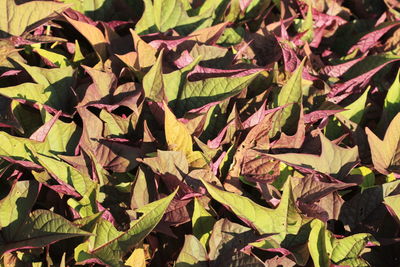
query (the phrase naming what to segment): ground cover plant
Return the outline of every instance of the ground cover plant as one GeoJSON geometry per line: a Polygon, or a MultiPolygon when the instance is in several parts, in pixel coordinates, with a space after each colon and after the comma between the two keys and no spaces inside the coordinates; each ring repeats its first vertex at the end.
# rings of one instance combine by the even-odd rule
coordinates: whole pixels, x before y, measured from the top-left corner
{"type": "Polygon", "coordinates": [[[399,266],[400,179],[400,5],[398,1],[350,0],[73,0],[47,1],[0,0],[0,250],[2,266],[294,266],[399,266]]]}

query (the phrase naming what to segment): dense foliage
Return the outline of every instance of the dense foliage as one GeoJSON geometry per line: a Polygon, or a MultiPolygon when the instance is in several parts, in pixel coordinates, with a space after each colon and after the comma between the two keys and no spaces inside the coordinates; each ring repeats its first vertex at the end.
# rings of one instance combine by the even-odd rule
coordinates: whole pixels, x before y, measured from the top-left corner
{"type": "Polygon", "coordinates": [[[49,1],[0,0],[0,249],[2,266],[147,266],[395,266],[399,266],[400,194],[400,4],[395,0],[376,1],[372,0],[78,0],[49,1]]]}

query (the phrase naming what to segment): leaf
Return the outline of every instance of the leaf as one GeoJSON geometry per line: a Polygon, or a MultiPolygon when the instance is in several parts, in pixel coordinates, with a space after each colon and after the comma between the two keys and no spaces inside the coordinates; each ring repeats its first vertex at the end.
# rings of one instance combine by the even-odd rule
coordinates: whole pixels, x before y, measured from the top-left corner
{"type": "Polygon", "coordinates": [[[107,57],[107,47],[106,40],[103,33],[96,27],[90,24],[80,21],[75,20],[66,16],[65,17],[68,22],[86,38],[92,46],[94,50],[98,56],[101,62],[105,62],[105,61],[107,57]]]}
{"type": "MultiPolygon", "coordinates": [[[[228,24],[229,23],[221,23],[210,27],[195,31],[191,34],[197,42],[201,43],[210,44],[215,44],[219,38],[222,34],[228,24]]],[[[216,2],[214,1],[207,1],[210,2],[216,2]]],[[[203,6],[205,5],[204,3],[203,6]]]]}
{"type": "Polygon", "coordinates": [[[374,239],[372,235],[363,233],[350,236],[341,239],[337,239],[328,231],[323,223],[318,220],[314,220],[311,225],[312,229],[310,234],[309,245],[310,253],[313,259],[315,266],[330,266],[329,257],[334,264],[344,266],[370,266],[363,258],[359,257],[363,250],[368,243],[376,245],[380,244],[374,239]]]}
{"type": "Polygon", "coordinates": [[[110,18],[115,11],[112,7],[113,3],[105,0],[90,0],[86,1],[72,0],[62,0],[62,2],[70,4],[73,4],[72,8],[91,18],[95,20],[107,20],[107,18],[110,18]]]}
{"type": "Polygon", "coordinates": [[[47,60],[56,66],[59,67],[63,68],[66,67],[70,65],[68,58],[61,54],[53,52],[49,50],[37,48],[35,48],[34,51],[40,55],[43,58],[47,60]]]}
{"type": "Polygon", "coordinates": [[[365,111],[365,107],[367,99],[368,94],[370,90],[369,86],[364,92],[357,100],[343,108],[346,109],[339,114],[343,116],[358,124],[360,123],[362,118],[365,111]]]}
{"type": "Polygon", "coordinates": [[[301,104],[302,96],[302,75],[305,59],[304,59],[300,65],[295,71],[285,85],[281,89],[276,99],[275,107],[285,106],[283,105],[292,104],[284,108],[278,119],[277,118],[272,131],[269,136],[273,137],[278,131],[284,130],[286,132],[291,123],[290,119],[291,120],[295,120],[299,115],[300,109],[299,105],[301,104]]]}
{"type": "Polygon", "coordinates": [[[78,111],[83,121],[83,130],[79,145],[86,151],[90,152],[95,156],[97,160],[104,168],[112,170],[116,172],[125,172],[132,169],[138,165],[136,158],[138,158],[140,153],[139,149],[123,143],[115,142],[111,140],[104,139],[103,134],[103,130],[104,126],[102,121],[95,115],[85,108],[79,108],[78,111]]]}
{"type": "Polygon", "coordinates": [[[46,210],[36,210],[29,216],[30,211],[36,199],[38,193],[39,187],[38,183],[34,181],[21,181],[15,183],[9,194],[0,201],[2,216],[0,220],[0,224],[2,233],[2,238],[0,241],[0,252],[1,254],[23,248],[29,248],[42,247],[63,239],[90,234],[81,230],[59,215],[46,210]]]}
{"type": "Polygon", "coordinates": [[[387,23],[383,23],[378,26],[370,32],[361,37],[356,44],[352,46],[348,52],[349,53],[351,53],[357,49],[363,53],[369,50],[369,49],[377,44],[379,39],[387,32],[393,28],[400,25],[399,24],[399,23],[394,22],[391,22],[387,23]]]}
{"type": "Polygon", "coordinates": [[[35,154],[35,159],[45,168],[47,172],[64,183],[69,185],[77,191],[80,195],[84,196],[89,189],[93,186],[94,181],[89,177],[68,164],[56,159],[46,156],[40,154],[34,151],[31,151],[35,154]]]}
{"type": "Polygon", "coordinates": [[[69,5],[50,1],[32,1],[17,5],[15,0],[0,0],[0,8],[3,12],[0,18],[0,38],[10,37],[10,35],[15,36],[19,36],[26,32],[30,31],[34,29],[44,23],[57,13],[60,13],[64,10],[69,7],[69,5]]]}
{"type": "Polygon", "coordinates": [[[98,184],[96,183],[92,183],[91,187],[87,190],[80,200],[77,200],[73,198],[68,199],[67,204],[72,208],[83,218],[94,215],[95,214],[99,212],[98,209],[97,203],[98,197],[98,184]]]}
{"type": "Polygon", "coordinates": [[[46,138],[50,130],[58,119],[61,114],[60,110],[51,120],[47,122],[37,130],[30,136],[30,139],[35,140],[41,142],[43,142],[46,138]]]}
{"type": "Polygon", "coordinates": [[[139,36],[137,32],[130,29],[130,31],[134,44],[135,49],[137,52],[137,56],[136,61],[139,62],[134,65],[139,65],[141,69],[142,68],[146,68],[150,67],[154,65],[157,59],[156,55],[157,51],[158,50],[153,47],[147,43],[139,36]]]}
{"type": "Polygon", "coordinates": [[[157,157],[147,158],[143,158],[143,162],[151,168],[155,173],[164,174],[170,174],[174,175],[179,178],[183,179],[182,173],[189,173],[189,165],[184,153],[180,151],[165,151],[157,150],[157,157]]]}
{"type": "Polygon", "coordinates": [[[32,161],[31,155],[28,150],[26,146],[32,146],[40,152],[44,152],[47,144],[36,141],[24,138],[12,136],[4,132],[0,132],[0,140],[2,145],[0,148],[0,156],[7,157],[17,160],[21,160],[32,161]]]}
{"type": "Polygon", "coordinates": [[[147,74],[143,77],[143,87],[145,94],[145,96],[153,101],[160,102],[163,100],[164,90],[163,78],[162,67],[163,51],[161,51],[155,63],[151,68],[147,74]]]}
{"type": "Polygon", "coordinates": [[[91,234],[82,230],[81,230],[75,226],[70,222],[61,216],[47,210],[35,210],[25,222],[18,233],[11,242],[0,244],[0,253],[8,252],[23,248],[30,248],[43,247],[60,240],[80,236],[87,236],[91,234]]]}
{"type": "Polygon", "coordinates": [[[156,0],[152,2],[149,0],[145,0],[145,9],[141,18],[136,25],[135,31],[136,31],[140,34],[147,34],[157,32],[155,31],[165,32],[170,29],[176,28],[178,32],[187,34],[196,29],[204,27],[211,26],[212,20],[207,20],[210,16],[212,11],[195,16],[189,17],[181,0],[156,0]]]}
{"type": "Polygon", "coordinates": [[[119,116],[109,112],[104,109],[99,113],[99,118],[105,123],[104,128],[104,135],[106,138],[121,137],[127,136],[129,131],[130,133],[130,128],[132,125],[131,116],[127,118],[123,118],[119,116]]]}
{"type": "Polygon", "coordinates": [[[326,240],[327,236],[326,235],[326,229],[325,224],[321,221],[316,219],[311,222],[311,230],[308,243],[308,247],[315,267],[330,267],[330,262],[329,257],[327,252],[326,243],[331,241],[330,240],[326,240]]]}
{"type": "Polygon", "coordinates": [[[215,223],[209,243],[210,250],[209,254],[210,262],[210,266],[213,267],[224,265],[225,266],[263,266],[259,260],[241,251],[241,250],[250,243],[260,238],[249,228],[239,224],[233,223],[226,219],[222,219],[215,223]]]}
{"type": "Polygon", "coordinates": [[[361,190],[361,192],[368,188],[376,186],[375,185],[375,175],[373,171],[367,167],[363,166],[356,168],[351,171],[350,174],[360,175],[363,177],[363,181],[361,185],[360,184],[361,190]]]}
{"type": "Polygon", "coordinates": [[[10,68],[14,68],[14,66],[10,60],[10,59],[16,61],[23,61],[23,60],[22,56],[18,53],[18,50],[13,44],[10,40],[5,39],[1,39],[0,42],[0,70],[3,71],[7,70],[10,68]]]}
{"type": "Polygon", "coordinates": [[[48,69],[30,66],[20,62],[18,62],[29,74],[36,83],[23,83],[16,86],[6,87],[0,88],[0,94],[13,99],[22,99],[49,106],[57,110],[61,110],[65,112],[69,112],[74,101],[70,88],[73,82],[73,75],[74,71],[72,67],[48,69]]]}
{"type": "Polygon", "coordinates": [[[208,266],[207,253],[205,249],[198,239],[195,236],[191,235],[185,235],[185,241],[182,249],[176,261],[175,266],[177,267],[200,266],[208,266]]]}
{"type": "Polygon", "coordinates": [[[35,201],[39,191],[39,184],[35,181],[21,181],[15,183],[12,188],[9,194],[4,198],[0,202],[0,224],[2,231],[2,236],[5,241],[10,241],[14,240],[14,239],[29,213],[35,201]],[[18,206],[16,205],[18,200],[18,206]]]}
{"type": "MultiPolygon", "coordinates": [[[[79,138],[81,133],[81,129],[73,122],[67,123],[62,121],[57,118],[50,128],[44,141],[48,148],[48,150],[55,154],[61,153],[62,154],[72,155],[76,147],[79,142],[79,138]]],[[[53,121],[57,115],[53,116],[44,109],[41,110],[41,115],[45,125],[53,121]]]]}
{"type": "Polygon", "coordinates": [[[317,201],[333,192],[357,185],[352,183],[343,183],[325,182],[321,181],[314,175],[310,174],[300,178],[294,177],[291,180],[293,188],[293,194],[296,200],[306,203],[312,203],[317,201]]]}
{"type": "Polygon", "coordinates": [[[358,162],[358,150],[357,146],[347,149],[334,144],[330,141],[321,133],[319,133],[322,149],[320,156],[308,154],[295,153],[277,154],[267,154],[270,156],[292,165],[312,169],[319,172],[328,174],[338,179],[341,179],[347,175],[350,171],[358,162]]]}
{"type": "Polygon", "coordinates": [[[332,251],[328,251],[331,255],[331,260],[336,264],[342,265],[357,266],[370,266],[365,260],[360,257],[362,250],[364,249],[368,242],[370,242],[376,245],[380,244],[374,239],[372,235],[368,234],[361,233],[346,237],[342,239],[335,239],[332,243],[332,251]]]}
{"type": "Polygon", "coordinates": [[[179,86],[176,85],[169,87],[166,82],[166,91],[169,103],[179,115],[183,114],[189,110],[201,107],[212,102],[221,101],[238,94],[246,87],[250,84],[250,83],[258,74],[258,72],[247,75],[245,74],[241,77],[226,77],[210,78],[192,82],[188,81],[184,85],[180,94],[179,90],[179,86]]]}
{"type": "Polygon", "coordinates": [[[141,247],[137,247],[132,253],[130,257],[126,260],[125,265],[132,267],[146,267],[146,263],[145,252],[143,248],[141,247]]]}
{"type": "Polygon", "coordinates": [[[194,235],[199,241],[203,246],[205,248],[207,247],[208,241],[212,231],[214,225],[216,221],[213,217],[202,205],[198,198],[194,198],[194,207],[192,219],[192,223],[193,233],[194,235]]]}
{"type": "Polygon", "coordinates": [[[304,20],[302,21],[300,29],[301,32],[305,32],[306,33],[302,36],[302,40],[307,41],[305,42],[310,42],[312,41],[314,37],[313,24],[313,17],[312,8],[311,4],[308,4],[308,7],[307,14],[304,20]]]}
{"type": "Polygon", "coordinates": [[[112,94],[116,86],[116,78],[114,74],[109,72],[100,71],[89,67],[83,66],[85,70],[93,80],[93,84],[89,86],[85,93],[85,96],[80,105],[87,105],[97,101],[100,99],[104,102],[109,103],[112,94]]]}
{"type": "Polygon", "coordinates": [[[245,197],[218,189],[210,185],[206,182],[202,180],[202,181],[210,195],[217,201],[224,205],[228,206],[233,213],[256,229],[261,234],[274,234],[278,235],[276,239],[281,241],[289,234],[297,234],[302,225],[306,223],[307,221],[298,211],[294,203],[291,186],[288,181],[285,185],[283,195],[278,208],[274,209],[266,208],[257,204],[251,200],[245,197]]]}
{"type": "Polygon", "coordinates": [[[394,117],[399,113],[400,109],[400,94],[397,89],[400,87],[400,70],[399,70],[394,81],[390,87],[385,98],[383,106],[383,111],[379,122],[378,129],[387,129],[387,127],[394,117]]]}
{"type": "Polygon", "coordinates": [[[399,201],[400,195],[394,195],[390,196],[384,197],[384,203],[388,208],[392,216],[395,217],[398,222],[400,222],[400,210],[399,201]]]}
{"type": "Polygon", "coordinates": [[[381,140],[368,128],[366,128],[366,133],[368,137],[368,142],[371,149],[372,159],[375,169],[381,173],[386,175],[393,171],[394,172],[399,173],[400,155],[398,151],[398,147],[400,140],[400,114],[397,114],[393,119],[387,129],[383,140],[381,140]]]}
{"type": "MultiPolygon", "coordinates": [[[[367,97],[370,90],[369,86],[362,95],[352,103],[343,108],[346,110],[340,112],[338,116],[342,116],[346,119],[350,120],[356,124],[360,124],[361,121],[366,110],[365,106],[367,102],[367,97]]],[[[326,130],[326,134],[331,138],[329,139],[334,139],[340,137],[341,132],[340,130],[339,123],[337,120],[333,120],[328,123],[326,130]]]]}
{"type": "Polygon", "coordinates": [[[344,74],[345,82],[335,84],[334,88],[329,92],[328,97],[331,102],[337,103],[341,101],[353,93],[357,92],[356,88],[362,88],[366,86],[374,75],[375,75],[386,66],[389,64],[400,60],[400,57],[392,54],[387,53],[383,54],[374,56],[369,56],[357,63],[344,74]]]}
{"type": "Polygon", "coordinates": [[[154,2],[154,17],[155,23],[160,32],[164,32],[179,25],[181,21],[187,19],[186,13],[180,0],[168,0],[164,1],[156,0],[154,2]]]}
{"type": "Polygon", "coordinates": [[[139,168],[137,173],[136,178],[133,189],[132,190],[132,196],[130,206],[132,209],[136,209],[148,204],[155,193],[155,186],[154,182],[153,177],[149,175],[149,172],[144,172],[146,171],[141,168],[139,168]]]}
{"type": "Polygon", "coordinates": [[[168,146],[170,150],[176,151],[180,151],[186,154],[186,155],[190,154],[193,150],[192,149],[193,144],[192,141],[191,136],[185,125],[177,120],[175,116],[164,102],[165,119],[164,123],[165,129],[165,135],[168,146]]]}
{"type": "Polygon", "coordinates": [[[83,262],[95,258],[106,264],[113,266],[122,266],[122,256],[126,254],[129,250],[140,242],[151,232],[161,219],[170,203],[174,197],[177,191],[176,189],[175,192],[164,198],[151,203],[137,210],[137,212],[145,213],[140,218],[132,222],[132,224],[129,230],[125,232],[118,232],[113,225],[107,221],[103,220],[97,225],[94,231],[95,235],[90,237],[87,243],[82,244],[75,249],[75,259],[79,262],[83,262]]]}

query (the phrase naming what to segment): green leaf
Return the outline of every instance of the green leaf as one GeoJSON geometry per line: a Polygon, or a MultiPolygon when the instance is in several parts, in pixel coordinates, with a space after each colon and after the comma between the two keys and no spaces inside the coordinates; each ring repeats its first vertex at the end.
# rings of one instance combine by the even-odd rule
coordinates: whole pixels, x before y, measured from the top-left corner
{"type": "Polygon", "coordinates": [[[239,26],[240,27],[232,28],[226,28],[223,33],[220,37],[216,43],[225,47],[229,47],[230,46],[240,44],[238,43],[242,42],[246,32],[245,31],[243,27],[239,26]]]}
{"type": "Polygon", "coordinates": [[[241,77],[226,77],[210,78],[197,81],[186,81],[181,90],[179,85],[177,83],[181,79],[173,81],[164,76],[164,80],[166,83],[166,91],[168,100],[170,106],[174,107],[174,111],[176,111],[178,115],[182,115],[189,110],[201,107],[212,102],[221,101],[238,94],[251,83],[250,82],[258,75],[258,72],[241,77]],[[168,84],[170,83],[175,83],[175,84],[168,84]]]}
{"type": "Polygon", "coordinates": [[[47,145],[44,143],[24,138],[12,136],[2,131],[0,133],[0,140],[1,144],[0,151],[0,156],[9,157],[16,160],[21,160],[32,161],[31,155],[27,146],[32,146],[36,149],[41,152],[45,151],[47,145]]]}
{"type": "Polygon", "coordinates": [[[62,68],[66,67],[70,65],[68,58],[61,54],[53,52],[50,50],[35,48],[34,51],[39,54],[39,55],[55,65],[62,68]]]}
{"type": "MultiPolygon", "coordinates": [[[[366,110],[365,106],[367,101],[368,94],[370,90],[369,86],[362,95],[352,103],[343,108],[347,109],[339,113],[338,116],[342,117],[351,121],[357,124],[361,124],[360,123],[366,110]]],[[[331,140],[340,137],[342,133],[338,120],[332,118],[329,122],[326,128],[326,134],[331,140]]]]}
{"type": "Polygon", "coordinates": [[[205,0],[202,5],[195,9],[191,9],[187,11],[190,16],[195,15],[199,15],[208,14],[212,9],[212,13],[213,25],[214,25],[222,20],[222,16],[223,16],[230,1],[228,0],[205,0]]]}
{"type": "Polygon", "coordinates": [[[251,200],[245,197],[218,189],[210,185],[202,179],[202,181],[209,193],[215,200],[228,207],[240,218],[248,222],[261,234],[278,234],[274,238],[280,241],[284,240],[287,234],[297,234],[302,225],[306,223],[308,219],[305,218],[300,214],[295,205],[292,193],[290,182],[286,182],[281,200],[278,208],[274,209],[266,208],[257,204],[251,200]]]}
{"type": "Polygon", "coordinates": [[[77,63],[84,60],[85,58],[82,53],[81,50],[80,45],[78,41],[79,40],[75,40],[75,51],[73,59],[74,64],[75,63],[77,63]]]}
{"type": "Polygon", "coordinates": [[[313,27],[314,24],[313,21],[312,6],[309,2],[308,7],[308,9],[306,17],[301,23],[300,32],[306,32],[302,37],[301,39],[307,42],[311,42],[312,41],[314,36],[313,27]]]}
{"type": "Polygon", "coordinates": [[[373,236],[369,234],[362,233],[346,237],[342,239],[335,239],[332,243],[332,251],[328,251],[331,255],[331,259],[335,264],[340,265],[356,267],[361,266],[370,266],[365,260],[360,257],[361,252],[365,247],[368,242],[372,242],[376,245],[380,244],[373,238],[373,236]]]}
{"type": "Polygon", "coordinates": [[[245,11],[245,17],[244,17],[246,20],[254,18],[256,18],[270,6],[271,2],[270,0],[254,0],[256,1],[251,1],[245,11]]]}
{"type": "Polygon", "coordinates": [[[35,181],[17,181],[14,185],[8,195],[0,201],[0,211],[1,215],[0,222],[2,237],[0,241],[0,254],[22,248],[38,247],[42,247],[63,239],[90,234],[81,230],[65,219],[61,216],[47,210],[36,210],[29,216],[30,211],[35,202],[39,188],[39,184],[35,181]]]}
{"type": "Polygon", "coordinates": [[[82,197],[81,199],[77,200],[75,198],[71,198],[67,200],[67,204],[77,212],[78,212],[81,217],[83,218],[89,216],[91,216],[97,213],[98,213],[97,201],[98,189],[98,184],[93,182],[91,186],[82,197]]]}
{"type": "Polygon", "coordinates": [[[191,235],[185,235],[185,241],[181,251],[178,257],[176,262],[175,267],[179,267],[200,266],[204,266],[204,267],[208,266],[207,253],[205,249],[198,239],[195,236],[191,235]]]}
{"type": "Polygon", "coordinates": [[[58,110],[62,110],[66,112],[70,111],[74,103],[71,89],[73,82],[73,75],[74,71],[72,67],[48,69],[37,67],[27,65],[21,62],[17,63],[26,70],[36,83],[23,83],[16,86],[6,87],[0,88],[0,94],[13,99],[22,99],[49,106],[58,110]]]}
{"type": "Polygon", "coordinates": [[[101,120],[105,123],[104,126],[104,136],[108,138],[111,137],[122,137],[128,134],[129,130],[129,129],[132,125],[131,124],[131,115],[127,118],[123,118],[119,116],[109,112],[104,109],[100,112],[99,116],[101,120]]]}
{"type": "Polygon", "coordinates": [[[322,149],[321,155],[304,154],[298,153],[274,154],[267,154],[270,156],[285,162],[286,163],[299,166],[306,168],[310,168],[322,173],[325,173],[331,175],[336,178],[340,179],[346,176],[355,165],[358,161],[358,147],[356,146],[352,148],[343,148],[339,146],[334,144],[329,140],[320,132],[320,137],[322,149]]]}
{"type": "Polygon", "coordinates": [[[7,251],[11,251],[26,247],[43,247],[60,240],[80,236],[87,236],[91,233],[81,230],[63,217],[48,210],[35,210],[25,222],[12,242],[0,244],[0,252],[1,254],[7,251]]]}
{"type": "Polygon", "coordinates": [[[31,1],[18,5],[16,4],[15,0],[0,0],[0,10],[2,10],[2,14],[0,17],[0,38],[10,37],[10,35],[17,36],[21,36],[24,32],[32,30],[44,23],[51,18],[51,16],[61,12],[69,7],[69,5],[55,2],[51,1],[31,1]]]}
{"type": "Polygon", "coordinates": [[[189,17],[187,12],[184,7],[182,0],[154,0],[153,3],[149,0],[145,0],[145,9],[141,18],[136,25],[135,30],[140,34],[146,34],[153,33],[157,31],[164,32],[175,28],[180,34],[187,34],[197,29],[203,28],[211,26],[213,10],[209,8],[208,12],[205,12],[196,16],[189,17]]]}
{"type": "Polygon", "coordinates": [[[2,237],[6,241],[13,241],[19,230],[25,219],[29,214],[32,207],[36,200],[38,194],[39,188],[39,184],[35,181],[19,181],[14,184],[9,194],[4,198],[0,202],[0,226],[2,230],[2,237]]]}
{"type": "Polygon", "coordinates": [[[400,88],[400,70],[399,70],[394,81],[389,89],[385,98],[383,106],[383,110],[380,121],[379,122],[378,128],[381,129],[386,129],[390,122],[400,111],[400,91],[397,89],[400,88]]]}
{"type": "Polygon", "coordinates": [[[177,189],[171,194],[164,198],[151,203],[137,210],[137,212],[143,212],[144,214],[138,219],[132,222],[132,224],[129,230],[125,232],[118,232],[110,222],[102,220],[98,223],[94,231],[95,235],[90,237],[87,241],[79,246],[75,249],[75,259],[79,262],[83,262],[90,259],[96,258],[100,260],[104,263],[113,266],[123,266],[122,257],[132,248],[144,239],[154,228],[162,218],[168,206],[177,192],[177,189]]]}
{"type": "Polygon", "coordinates": [[[366,246],[368,242],[376,245],[380,245],[373,237],[372,235],[363,233],[350,236],[340,239],[336,239],[326,228],[325,224],[321,221],[314,219],[311,224],[312,230],[311,230],[308,244],[309,250],[315,266],[325,266],[330,267],[330,259],[334,265],[358,267],[359,266],[370,266],[365,260],[360,257],[360,255],[366,246]]]}
{"type": "Polygon", "coordinates": [[[365,106],[368,94],[370,90],[369,86],[364,92],[357,100],[343,108],[347,110],[340,112],[340,116],[341,115],[350,120],[358,124],[360,123],[363,116],[365,110],[365,106]]]}
{"type": "Polygon", "coordinates": [[[80,195],[84,196],[88,190],[92,188],[92,187],[95,182],[89,177],[70,165],[66,163],[51,157],[42,155],[34,151],[33,151],[35,158],[45,169],[48,173],[62,181],[66,184],[72,186],[80,195]]]}
{"type": "Polygon", "coordinates": [[[216,221],[210,213],[206,210],[198,199],[199,198],[195,198],[194,201],[194,207],[192,219],[192,223],[193,233],[194,235],[206,249],[208,242],[211,232],[216,221]]]}
{"type": "Polygon", "coordinates": [[[362,193],[365,189],[375,186],[375,175],[373,171],[369,168],[365,166],[361,166],[361,167],[356,168],[351,171],[350,174],[354,175],[360,175],[363,177],[363,181],[361,185],[360,184],[361,190],[362,193]]]}
{"type": "MultiPolygon", "coordinates": [[[[45,140],[46,148],[49,151],[54,154],[62,153],[61,154],[73,155],[78,144],[81,133],[81,129],[73,122],[67,123],[62,121],[58,119],[52,126],[47,135],[45,140]]],[[[43,108],[41,111],[42,118],[44,123],[48,122],[54,117],[43,108]]],[[[44,151],[41,151],[46,153],[47,155],[48,153],[44,151]]]]}
{"type": "Polygon", "coordinates": [[[241,11],[240,6],[240,0],[232,0],[231,3],[229,10],[229,13],[226,15],[225,20],[227,22],[232,22],[232,23],[236,21],[240,16],[241,11]]]}
{"type": "Polygon", "coordinates": [[[144,5],[145,9],[140,19],[137,23],[135,27],[135,31],[139,34],[144,34],[153,33],[157,31],[158,30],[156,24],[155,26],[155,22],[154,13],[155,13],[152,1],[150,0],[144,0],[144,5]]]}
{"type": "Polygon", "coordinates": [[[308,247],[315,267],[330,267],[330,262],[327,251],[326,246],[326,242],[328,242],[331,240],[326,240],[326,229],[325,224],[321,221],[316,219],[311,222],[311,230],[308,243],[308,247]]]}
{"type": "Polygon", "coordinates": [[[111,17],[114,12],[115,14],[115,10],[113,10],[113,3],[112,1],[104,0],[87,0],[83,1],[77,0],[62,0],[62,2],[70,4],[73,4],[72,8],[91,18],[95,20],[106,20],[111,17]]]}
{"type": "Polygon", "coordinates": [[[300,65],[295,71],[284,86],[281,89],[275,101],[275,107],[283,106],[289,104],[289,106],[285,107],[276,120],[273,128],[270,134],[271,137],[275,136],[277,132],[282,130],[286,132],[291,127],[298,124],[292,122],[297,122],[300,113],[300,106],[302,99],[302,75],[305,59],[304,59],[300,65]]]}
{"type": "Polygon", "coordinates": [[[160,32],[164,32],[177,26],[188,18],[183,6],[181,0],[154,0],[154,17],[155,23],[160,32]]]}

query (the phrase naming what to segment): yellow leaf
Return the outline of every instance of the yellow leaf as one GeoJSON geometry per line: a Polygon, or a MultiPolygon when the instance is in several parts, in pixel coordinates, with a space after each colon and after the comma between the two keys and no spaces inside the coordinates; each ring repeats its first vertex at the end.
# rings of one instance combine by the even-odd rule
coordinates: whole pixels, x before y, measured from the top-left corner
{"type": "Polygon", "coordinates": [[[103,63],[106,60],[107,56],[107,45],[105,37],[101,30],[94,26],[90,24],[80,21],[74,20],[66,16],[65,17],[68,22],[86,38],[92,46],[100,59],[103,63]]]}
{"type": "Polygon", "coordinates": [[[141,38],[136,32],[131,29],[130,31],[134,42],[135,49],[137,53],[138,57],[137,58],[140,68],[145,68],[153,66],[157,59],[156,55],[157,51],[157,49],[156,49],[141,39],[141,38]]]}
{"type": "Polygon", "coordinates": [[[132,267],[145,267],[146,265],[145,251],[144,251],[143,247],[140,247],[135,249],[127,260],[126,259],[125,265],[132,267]]]}
{"type": "Polygon", "coordinates": [[[165,135],[168,146],[170,150],[183,152],[187,155],[189,155],[193,152],[192,147],[193,146],[191,136],[188,130],[184,124],[177,120],[175,116],[168,107],[166,103],[164,103],[165,117],[164,124],[165,122],[165,135]]]}
{"type": "Polygon", "coordinates": [[[198,168],[204,168],[207,164],[207,163],[203,155],[200,151],[194,151],[190,153],[187,156],[188,163],[189,163],[191,167],[198,168]]]}

